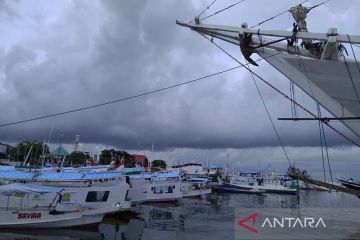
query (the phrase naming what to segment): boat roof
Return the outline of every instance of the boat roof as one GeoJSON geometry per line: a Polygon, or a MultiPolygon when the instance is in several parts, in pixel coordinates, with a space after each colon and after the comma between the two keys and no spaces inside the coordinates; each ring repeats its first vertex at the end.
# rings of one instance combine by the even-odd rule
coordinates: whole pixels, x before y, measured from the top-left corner
{"type": "Polygon", "coordinates": [[[39,173],[29,172],[17,171],[1,172],[0,170],[0,179],[7,179],[26,180],[30,180],[34,179],[39,180],[87,180],[104,179],[118,177],[123,176],[123,174],[119,172],[113,172],[91,173],[82,173],[60,172],[51,172],[39,173]]]}
{"type": "Polygon", "coordinates": [[[130,178],[133,179],[154,178],[152,177],[163,178],[173,178],[178,177],[180,176],[178,172],[161,172],[159,173],[146,173],[130,175],[130,178]]]}
{"type": "Polygon", "coordinates": [[[258,170],[252,169],[243,169],[238,172],[241,174],[257,174],[260,172],[258,170]]]}
{"type": "Polygon", "coordinates": [[[209,167],[209,169],[222,169],[223,167],[221,165],[217,164],[211,164],[209,167]]]}
{"type": "Polygon", "coordinates": [[[135,167],[133,168],[124,168],[119,172],[121,172],[126,175],[129,174],[133,174],[140,173],[144,171],[144,168],[140,167],[135,167]]]}
{"type": "Polygon", "coordinates": [[[36,177],[36,179],[43,180],[53,180],[66,179],[71,180],[78,179],[82,179],[84,175],[85,174],[79,173],[65,173],[59,172],[61,173],[46,173],[40,174],[40,175],[36,177]]]}
{"type": "Polygon", "coordinates": [[[210,181],[206,178],[193,177],[188,180],[193,181],[198,181],[206,182],[210,181]]]}
{"type": "Polygon", "coordinates": [[[15,170],[15,166],[0,166],[0,171],[14,171],[15,170]]]}
{"type": "Polygon", "coordinates": [[[202,164],[200,163],[185,163],[183,164],[175,164],[170,167],[174,168],[178,168],[190,166],[202,166],[202,164]]]}
{"type": "Polygon", "coordinates": [[[39,185],[30,184],[12,183],[14,184],[2,185],[0,187],[0,193],[4,194],[8,193],[39,193],[37,194],[46,193],[57,193],[62,191],[64,189],[57,187],[51,187],[39,185]]]}
{"type": "Polygon", "coordinates": [[[16,179],[23,180],[32,179],[35,175],[34,173],[28,172],[14,171],[10,171],[8,172],[0,172],[0,178],[5,179],[16,179]]]}

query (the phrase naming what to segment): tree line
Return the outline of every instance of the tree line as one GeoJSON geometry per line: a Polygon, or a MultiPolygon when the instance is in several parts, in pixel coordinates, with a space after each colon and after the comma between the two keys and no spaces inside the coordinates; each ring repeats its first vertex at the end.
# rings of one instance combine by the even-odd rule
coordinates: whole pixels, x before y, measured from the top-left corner
{"type": "MultiPolygon", "coordinates": [[[[50,153],[48,145],[40,142],[27,140],[19,143],[14,147],[10,149],[8,156],[10,160],[18,162],[23,162],[28,154],[30,149],[32,148],[27,161],[30,165],[41,165],[44,158],[49,157],[50,153]]],[[[98,163],[102,165],[108,165],[112,163],[118,164],[120,161],[124,161],[124,166],[127,168],[135,167],[133,155],[127,152],[122,150],[110,149],[104,149],[99,156],[98,163]]],[[[72,152],[67,156],[66,155],[64,166],[81,166],[87,163],[95,160],[89,153],[80,151],[72,152]]],[[[163,160],[155,160],[151,163],[151,167],[165,169],[166,167],[166,162],[163,160]]]]}

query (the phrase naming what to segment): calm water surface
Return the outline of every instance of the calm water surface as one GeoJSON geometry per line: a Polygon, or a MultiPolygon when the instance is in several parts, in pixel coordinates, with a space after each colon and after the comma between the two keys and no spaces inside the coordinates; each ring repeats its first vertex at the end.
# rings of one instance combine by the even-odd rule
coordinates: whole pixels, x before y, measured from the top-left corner
{"type": "MultiPolygon", "coordinates": [[[[75,230],[70,230],[64,229],[23,231],[15,230],[10,231],[4,230],[0,230],[0,239],[33,240],[49,239],[53,240],[84,239],[129,240],[147,239],[152,240],[158,240],[162,239],[173,240],[178,239],[215,240],[235,239],[235,229],[236,211],[249,208],[264,208],[269,209],[273,208],[294,209],[300,209],[310,208],[322,213],[328,209],[337,213],[336,216],[337,221],[341,221],[341,226],[346,226],[347,230],[342,232],[342,227],[339,227],[340,239],[360,239],[360,224],[347,216],[345,209],[360,209],[360,199],[347,194],[309,191],[302,191],[299,196],[273,195],[256,196],[258,195],[247,195],[227,193],[214,193],[203,199],[182,199],[176,204],[141,205],[134,208],[132,212],[124,213],[106,217],[97,229],[75,230]]],[[[299,233],[298,239],[303,238],[299,233]]],[[[359,220],[360,222],[360,215],[357,215],[359,220]]]]}

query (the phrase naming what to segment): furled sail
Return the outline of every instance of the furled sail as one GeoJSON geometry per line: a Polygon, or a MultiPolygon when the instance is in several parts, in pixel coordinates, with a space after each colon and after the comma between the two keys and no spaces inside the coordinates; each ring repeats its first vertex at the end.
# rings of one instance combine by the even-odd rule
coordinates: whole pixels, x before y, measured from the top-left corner
{"type": "MultiPolygon", "coordinates": [[[[190,23],[182,21],[177,21],[177,24],[187,27],[199,33],[231,43],[239,46],[246,59],[252,64],[250,57],[251,53],[257,53],[299,87],[318,102],[326,109],[337,118],[352,117],[360,117],[360,68],[357,62],[353,60],[341,60],[342,43],[360,43],[360,36],[349,35],[345,34],[338,34],[335,28],[330,28],[327,33],[315,33],[303,31],[299,31],[295,24],[293,31],[250,29],[245,23],[240,27],[203,24],[199,22],[195,23],[190,23]],[[303,40],[303,47],[293,46],[294,39],[299,39],[303,40]],[[266,40],[261,36],[274,37],[280,38],[276,40],[266,40]],[[287,40],[287,44],[283,42],[287,40]]],[[[345,125],[357,135],[360,136],[360,120],[341,120],[345,125]]]]}

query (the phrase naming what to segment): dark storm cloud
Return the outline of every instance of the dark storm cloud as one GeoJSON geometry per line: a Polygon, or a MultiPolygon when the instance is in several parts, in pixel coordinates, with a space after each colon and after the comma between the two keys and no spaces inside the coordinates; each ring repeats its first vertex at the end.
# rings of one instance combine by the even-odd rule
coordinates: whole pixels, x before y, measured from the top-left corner
{"type": "Polygon", "coordinates": [[[15,9],[16,9],[16,5],[18,2],[17,0],[11,1],[13,0],[0,0],[0,16],[5,17],[9,19],[13,18],[14,17],[18,17],[18,16],[15,9]]]}
{"type": "MultiPolygon", "coordinates": [[[[191,1],[158,0],[154,1],[73,1],[50,16],[45,13],[30,14],[32,7],[24,6],[18,8],[18,24],[14,23],[14,37],[22,40],[0,51],[1,74],[0,79],[0,101],[1,109],[0,122],[5,123],[126,97],[206,75],[235,65],[208,42],[193,32],[175,25],[175,19],[187,19],[201,11],[205,5],[195,9],[191,1]],[[19,33],[26,30],[26,37],[19,33]]],[[[177,148],[246,148],[278,145],[275,135],[249,75],[243,69],[196,83],[149,96],[101,108],[4,128],[0,128],[0,140],[14,142],[20,139],[47,139],[52,128],[52,140],[56,141],[58,134],[63,133],[65,142],[72,142],[75,134],[80,134],[83,142],[114,145],[128,149],[139,149],[148,148],[155,142],[158,149],[177,148]]],[[[314,146],[319,145],[317,123],[282,123],[275,121],[285,144],[292,146],[314,146]]],[[[221,18],[218,22],[239,23],[246,19],[257,22],[291,5],[286,1],[275,2],[273,10],[262,8],[255,14],[253,1],[247,1],[244,5],[221,18]],[[244,13],[244,8],[253,10],[244,13]]],[[[260,84],[261,89],[273,118],[290,116],[290,104],[270,89],[260,84]]],[[[256,71],[287,92],[289,81],[264,62],[256,71]]],[[[329,145],[345,144],[341,138],[328,132],[329,145]]],[[[312,101],[298,90],[298,98],[314,109],[312,101]]],[[[274,22],[273,27],[286,28],[292,24],[287,18],[284,23],[274,22]]],[[[228,47],[237,57],[241,56],[237,47],[228,47]]],[[[220,8],[230,2],[220,2],[216,9],[220,8]]]]}

